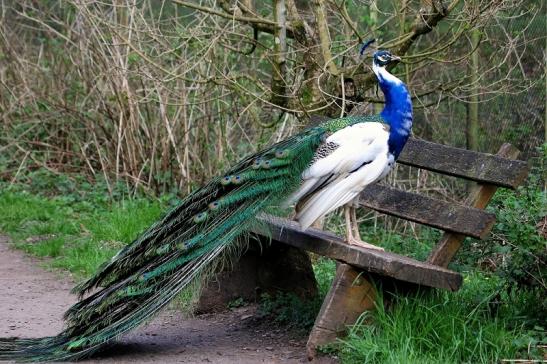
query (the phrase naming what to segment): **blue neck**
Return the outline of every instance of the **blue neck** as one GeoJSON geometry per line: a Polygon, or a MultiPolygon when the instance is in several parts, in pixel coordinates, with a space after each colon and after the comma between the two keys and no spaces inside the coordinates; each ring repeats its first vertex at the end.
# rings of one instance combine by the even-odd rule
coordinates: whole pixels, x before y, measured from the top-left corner
{"type": "Polygon", "coordinates": [[[388,79],[383,77],[386,74],[377,73],[379,83],[385,97],[385,106],[380,115],[390,126],[390,133],[388,142],[389,146],[389,152],[397,159],[403,148],[411,132],[412,124],[412,104],[408,90],[404,84],[393,76],[388,79]]]}

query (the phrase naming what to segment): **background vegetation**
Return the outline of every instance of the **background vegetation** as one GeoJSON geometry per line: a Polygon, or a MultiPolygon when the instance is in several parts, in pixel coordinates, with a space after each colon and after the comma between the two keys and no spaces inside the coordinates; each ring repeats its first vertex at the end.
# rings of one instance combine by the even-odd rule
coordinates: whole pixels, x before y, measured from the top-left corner
{"type": "Polygon", "coordinates": [[[288,135],[309,122],[310,115],[319,114],[333,117],[349,113],[371,112],[382,105],[370,69],[370,53],[359,57],[359,44],[365,39],[378,38],[377,47],[391,49],[405,60],[394,72],[406,81],[412,91],[415,108],[415,135],[429,140],[495,153],[502,142],[511,141],[529,156],[545,141],[545,2],[518,0],[429,1],[297,0],[242,1],[116,0],[110,3],[74,0],[2,1],[0,28],[0,107],[3,178],[10,178],[26,170],[46,169],[87,175],[90,180],[103,179],[109,187],[122,180],[134,190],[186,193],[245,154],[288,135]]]}
{"type": "MultiPolygon", "coordinates": [[[[380,309],[371,315],[375,325],[355,325],[346,341],[333,348],[346,362],[493,362],[513,358],[540,358],[546,341],[543,317],[547,317],[546,288],[546,122],[546,3],[529,0],[474,1],[314,0],[229,1],[223,0],[116,0],[109,2],[70,0],[4,0],[0,6],[0,231],[11,235],[15,245],[32,254],[51,258],[45,264],[72,272],[76,280],[86,277],[184,195],[246,154],[281,139],[310,124],[313,115],[334,116],[377,111],[382,105],[369,66],[371,54],[357,55],[361,41],[377,37],[377,45],[403,56],[403,63],[393,71],[411,87],[415,109],[415,137],[494,154],[503,142],[514,143],[534,168],[529,181],[517,191],[499,191],[489,207],[499,218],[491,237],[483,241],[468,240],[452,267],[467,275],[463,290],[456,294],[435,292],[416,297],[400,297],[393,310],[380,309]]],[[[359,216],[364,239],[423,260],[440,232],[363,210],[359,216]]],[[[452,201],[463,199],[469,185],[430,173],[400,166],[388,179],[389,184],[452,201]]],[[[318,307],[317,303],[297,303],[293,297],[263,298],[263,310],[280,321],[309,327],[318,307]]],[[[314,266],[323,295],[334,272],[332,261],[318,260],[314,266]]],[[[327,228],[338,231],[342,220],[334,214],[327,222],[327,228]]]]}

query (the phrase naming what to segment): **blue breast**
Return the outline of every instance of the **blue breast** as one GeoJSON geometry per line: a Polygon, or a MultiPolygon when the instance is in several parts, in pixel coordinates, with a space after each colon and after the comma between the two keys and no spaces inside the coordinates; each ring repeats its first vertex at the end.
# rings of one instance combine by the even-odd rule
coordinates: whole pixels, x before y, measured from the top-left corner
{"type": "Polygon", "coordinates": [[[397,159],[410,135],[412,126],[412,104],[409,93],[404,83],[384,79],[379,76],[379,83],[385,97],[385,106],[380,115],[390,126],[390,133],[388,141],[389,151],[397,159]]]}

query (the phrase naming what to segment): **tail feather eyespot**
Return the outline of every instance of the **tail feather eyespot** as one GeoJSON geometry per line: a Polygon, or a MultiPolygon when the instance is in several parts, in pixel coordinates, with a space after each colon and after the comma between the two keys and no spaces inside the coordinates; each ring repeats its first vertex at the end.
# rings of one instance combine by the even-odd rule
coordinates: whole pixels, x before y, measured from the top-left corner
{"type": "MultiPolygon", "coordinates": [[[[170,250],[171,246],[170,244],[166,244],[156,249],[148,251],[146,254],[147,256],[156,255],[161,255],[166,253],[170,250]]],[[[195,222],[195,217],[194,220],[195,222]]]]}
{"type": "Polygon", "coordinates": [[[213,211],[218,209],[220,207],[220,203],[217,199],[217,201],[214,201],[208,205],[209,209],[213,211]]]}
{"type": "Polygon", "coordinates": [[[261,166],[262,162],[263,162],[261,158],[256,158],[258,159],[255,159],[251,167],[254,169],[259,169],[261,166]]]}
{"type": "Polygon", "coordinates": [[[262,160],[260,167],[264,169],[268,169],[270,168],[272,164],[271,160],[264,160],[263,162],[262,160]]]}
{"type": "Polygon", "coordinates": [[[232,176],[224,176],[221,180],[221,185],[229,185],[232,181],[232,176]]]}
{"type": "Polygon", "coordinates": [[[277,150],[275,154],[275,157],[279,159],[287,158],[289,154],[289,150],[285,149],[283,150],[277,150]]]}
{"type": "Polygon", "coordinates": [[[239,175],[234,175],[232,176],[231,177],[231,183],[235,184],[237,185],[242,183],[243,182],[243,178],[239,175]]]}
{"type": "Polygon", "coordinates": [[[207,213],[205,212],[201,212],[194,216],[193,220],[195,223],[199,223],[205,221],[207,217],[207,213]]]}

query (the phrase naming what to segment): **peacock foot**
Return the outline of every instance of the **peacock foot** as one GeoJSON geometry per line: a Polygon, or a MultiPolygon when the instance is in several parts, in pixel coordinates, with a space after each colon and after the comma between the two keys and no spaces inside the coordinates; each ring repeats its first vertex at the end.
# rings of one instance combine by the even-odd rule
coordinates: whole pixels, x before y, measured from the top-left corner
{"type": "Polygon", "coordinates": [[[347,237],[349,238],[345,241],[350,245],[354,245],[369,249],[384,251],[384,248],[371,244],[370,244],[359,239],[358,239],[351,237],[347,237]]]}

